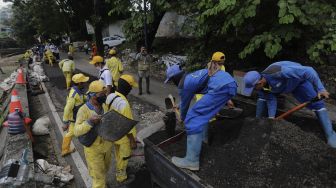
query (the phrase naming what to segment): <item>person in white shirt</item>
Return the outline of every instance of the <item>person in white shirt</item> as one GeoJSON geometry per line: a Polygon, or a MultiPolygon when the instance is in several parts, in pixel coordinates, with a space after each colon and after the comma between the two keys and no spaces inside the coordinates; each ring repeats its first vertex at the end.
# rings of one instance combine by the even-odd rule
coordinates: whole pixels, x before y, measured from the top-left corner
{"type": "Polygon", "coordinates": [[[109,95],[109,94],[114,92],[115,88],[114,90],[112,75],[110,71],[106,65],[104,61],[103,57],[99,56],[94,56],[91,61],[90,64],[94,65],[99,71],[99,73],[98,78],[103,81],[106,88],[107,93],[105,94],[109,95]]]}

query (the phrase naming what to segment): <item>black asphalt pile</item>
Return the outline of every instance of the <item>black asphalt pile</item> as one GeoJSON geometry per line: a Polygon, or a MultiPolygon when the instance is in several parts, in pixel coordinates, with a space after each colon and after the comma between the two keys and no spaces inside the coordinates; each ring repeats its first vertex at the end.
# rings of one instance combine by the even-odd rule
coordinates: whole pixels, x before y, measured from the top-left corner
{"type": "MultiPolygon", "coordinates": [[[[232,128],[226,128],[226,133],[231,131],[231,134],[223,134],[224,131],[218,131],[220,126],[210,128],[210,130],[216,129],[210,133],[215,134],[211,145],[203,145],[201,156],[201,162],[200,171],[194,173],[209,184],[215,187],[254,187],[258,186],[273,187],[300,187],[304,186],[313,187],[336,187],[336,151],[328,146],[325,141],[313,132],[304,131],[299,127],[286,121],[282,121],[276,122],[272,120],[264,119],[257,120],[257,119],[248,118],[237,122],[243,122],[243,127],[236,124],[233,126],[226,122],[232,128]]],[[[185,153],[186,141],[185,137],[180,141],[162,149],[171,156],[178,156],[183,157],[185,153]]],[[[155,142],[159,142],[156,136],[151,138],[155,142]]]]}

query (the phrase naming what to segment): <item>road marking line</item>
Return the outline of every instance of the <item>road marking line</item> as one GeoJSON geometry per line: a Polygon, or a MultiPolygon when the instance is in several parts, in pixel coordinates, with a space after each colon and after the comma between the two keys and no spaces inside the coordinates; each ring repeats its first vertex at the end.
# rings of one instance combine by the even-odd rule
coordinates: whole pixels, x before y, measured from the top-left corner
{"type": "MultiPolygon", "coordinates": [[[[92,183],[92,181],[87,168],[84,162],[78,152],[73,152],[71,155],[72,158],[86,186],[87,187],[91,187],[92,183]]],[[[57,112],[55,107],[50,97],[47,89],[44,83],[42,83],[43,90],[45,91],[45,96],[47,100],[49,107],[56,122],[58,128],[63,137],[64,137],[64,133],[62,127],[63,123],[57,112]]],[[[71,147],[75,148],[75,146],[72,141],[71,143],[71,147]]]]}

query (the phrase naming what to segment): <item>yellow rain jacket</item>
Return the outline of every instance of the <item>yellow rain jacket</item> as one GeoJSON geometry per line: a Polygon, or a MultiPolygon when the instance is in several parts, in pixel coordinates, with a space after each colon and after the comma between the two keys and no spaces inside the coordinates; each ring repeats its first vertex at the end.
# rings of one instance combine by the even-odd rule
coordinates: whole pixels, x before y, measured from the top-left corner
{"type": "MultiPolygon", "coordinates": [[[[112,148],[113,143],[109,141],[105,140],[101,136],[97,136],[93,143],[89,146],[84,146],[84,151],[86,160],[88,167],[89,173],[93,180],[92,183],[92,188],[106,188],[106,176],[108,171],[110,167],[111,160],[112,148]]],[[[90,102],[86,102],[78,111],[74,131],[76,137],[82,136],[90,132],[94,125],[90,125],[88,119],[94,115],[102,114],[107,111],[105,107],[101,112],[97,112],[93,106],[90,102]]]]}
{"type": "Polygon", "coordinates": [[[63,120],[65,122],[74,122],[76,118],[75,114],[77,113],[79,109],[85,102],[85,95],[75,86],[73,87],[72,87],[67,98],[66,105],[64,109],[63,120]]]}
{"type": "MultiPolygon", "coordinates": [[[[119,140],[114,142],[115,146],[116,166],[116,178],[118,182],[121,182],[127,179],[127,175],[126,168],[127,170],[128,160],[124,160],[123,158],[127,158],[131,155],[131,148],[129,139],[126,135],[119,140]]],[[[126,117],[130,119],[133,119],[132,111],[128,101],[124,95],[118,92],[117,92],[110,94],[107,99],[106,104],[109,108],[109,110],[114,110],[118,112],[126,117]]],[[[129,133],[133,134],[134,138],[136,138],[136,131],[135,126],[129,133]]]]}
{"type": "Polygon", "coordinates": [[[33,52],[31,50],[27,50],[23,56],[23,57],[27,62],[29,59],[33,54],[33,52]]]}
{"type": "Polygon", "coordinates": [[[75,52],[75,49],[73,45],[69,45],[69,53],[72,54],[75,52]]]}
{"type": "Polygon", "coordinates": [[[109,59],[106,62],[106,64],[112,75],[115,87],[116,86],[118,86],[118,81],[121,75],[122,70],[123,72],[123,67],[122,63],[119,58],[115,57],[113,57],[109,59]]]}
{"type": "Polygon", "coordinates": [[[74,72],[75,70],[75,64],[73,60],[67,59],[63,59],[65,60],[60,61],[59,65],[60,69],[62,69],[63,72],[74,72]]]}

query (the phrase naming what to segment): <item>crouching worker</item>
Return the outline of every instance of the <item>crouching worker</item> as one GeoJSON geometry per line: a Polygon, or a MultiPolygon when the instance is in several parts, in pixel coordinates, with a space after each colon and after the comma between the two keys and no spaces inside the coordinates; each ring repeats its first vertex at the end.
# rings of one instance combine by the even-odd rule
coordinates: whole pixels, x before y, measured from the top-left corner
{"type": "Polygon", "coordinates": [[[97,135],[97,131],[96,126],[100,124],[101,117],[107,110],[103,108],[106,99],[104,83],[98,80],[92,82],[89,86],[88,93],[89,100],[78,110],[75,126],[74,133],[80,142],[80,143],[84,145],[84,151],[89,173],[93,180],[92,185],[93,188],[106,188],[106,175],[110,167],[111,160],[112,148],[113,143],[104,139],[97,135]]]}
{"type": "Polygon", "coordinates": [[[74,63],[72,55],[68,54],[68,59],[63,59],[65,60],[60,61],[59,66],[63,73],[66,81],[66,88],[69,89],[70,89],[71,82],[71,78],[73,74],[73,73],[75,70],[75,63],[74,63]]]}
{"type": "MultiPolygon", "coordinates": [[[[202,144],[204,127],[208,125],[209,120],[215,116],[220,110],[232,97],[236,95],[237,89],[237,85],[235,81],[231,76],[231,75],[221,70],[221,65],[220,61],[211,61],[208,65],[208,69],[204,69],[188,74],[183,74],[183,72],[176,69],[175,74],[174,71],[167,71],[168,79],[165,81],[172,80],[177,85],[178,83],[179,94],[181,98],[180,108],[181,112],[181,120],[184,121],[187,135],[187,151],[184,158],[174,157],[173,156],[172,161],[177,167],[184,168],[191,170],[199,170],[199,160],[202,144]],[[202,98],[194,104],[190,110],[188,110],[190,103],[194,96],[194,95],[200,93],[205,95],[202,98]]],[[[224,56],[220,58],[224,59],[224,56]]]]}
{"type": "MultiPolygon", "coordinates": [[[[136,149],[136,143],[135,139],[136,135],[136,131],[135,126],[128,134],[119,140],[114,142],[115,149],[116,163],[116,180],[120,183],[127,184],[133,180],[135,176],[127,176],[126,170],[128,163],[128,159],[131,155],[131,149],[136,149]]],[[[136,80],[130,75],[122,75],[118,81],[118,86],[116,92],[111,94],[107,96],[106,104],[110,110],[114,110],[118,112],[129,119],[133,119],[133,117],[130,105],[126,97],[134,87],[138,87],[136,80]]]]}
{"type": "MultiPolygon", "coordinates": [[[[258,91],[259,97],[257,102],[256,117],[261,117],[267,114],[269,118],[275,118],[277,107],[277,100],[276,96],[283,93],[292,93],[295,98],[301,103],[309,101],[316,98],[320,99],[322,97],[329,98],[329,94],[323,85],[316,71],[311,67],[302,65],[298,63],[287,61],[283,61],[270,64],[263,72],[251,71],[246,74],[244,78],[245,84],[245,88],[244,93],[249,96],[255,88],[258,91]]],[[[336,135],[332,127],[331,121],[324,103],[322,100],[315,101],[307,106],[310,109],[314,111],[322,126],[329,144],[331,147],[336,148],[336,135]]]]}
{"type": "Polygon", "coordinates": [[[80,73],[81,74],[75,74],[72,78],[74,85],[71,89],[67,98],[66,104],[64,109],[63,118],[63,122],[64,124],[63,129],[68,131],[64,137],[63,139],[62,148],[62,156],[72,153],[75,149],[70,149],[71,141],[74,134],[74,126],[76,118],[77,113],[79,109],[85,102],[85,98],[84,87],[89,78],[80,73]]]}

